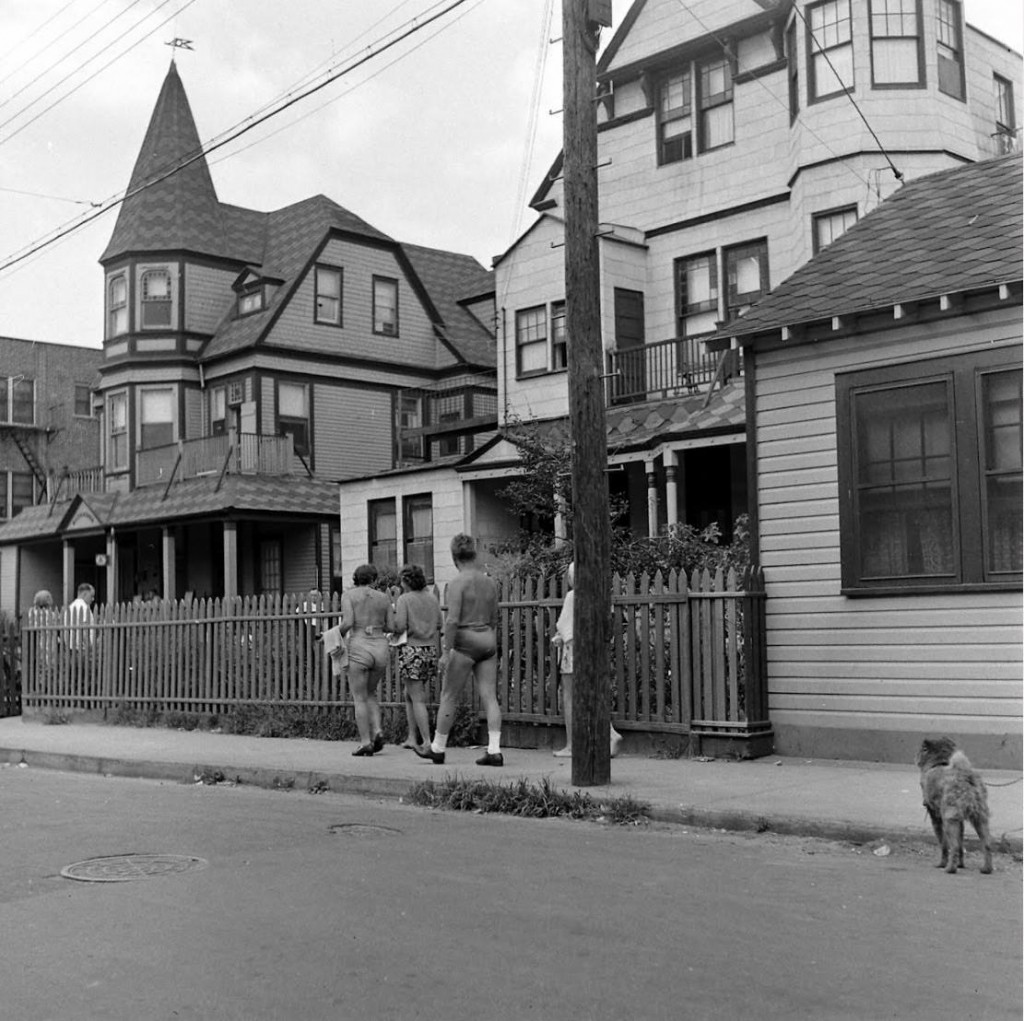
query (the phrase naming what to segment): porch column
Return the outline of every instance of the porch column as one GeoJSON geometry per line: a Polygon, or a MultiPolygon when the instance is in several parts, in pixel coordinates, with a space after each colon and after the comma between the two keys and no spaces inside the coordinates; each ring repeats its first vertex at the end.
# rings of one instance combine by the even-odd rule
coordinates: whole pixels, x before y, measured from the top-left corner
{"type": "Polygon", "coordinates": [[[678,456],[675,450],[666,450],[663,454],[663,461],[666,477],[666,515],[667,523],[670,527],[679,521],[678,511],[678,483],[677,478],[678,466],[678,456]]]}
{"type": "Polygon", "coordinates": [[[476,504],[475,495],[472,482],[463,482],[462,486],[463,508],[463,529],[465,533],[476,536],[476,504]]]}
{"type": "Polygon", "coordinates": [[[647,484],[648,522],[648,536],[653,537],[658,534],[658,500],[656,484],[656,478],[653,460],[647,460],[645,465],[647,484]]]}
{"type": "Polygon", "coordinates": [[[237,526],[234,521],[225,521],[223,525],[223,537],[224,597],[232,597],[238,595],[238,581],[237,526]]]}
{"type": "Polygon", "coordinates": [[[112,527],[106,535],[106,589],[108,602],[113,604],[121,601],[121,594],[117,589],[119,575],[118,568],[118,549],[115,531],[112,527]]]}
{"type": "Polygon", "coordinates": [[[62,551],[63,555],[63,605],[68,606],[75,598],[75,577],[74,573],[75,561],[74,544],[69,540],[64,538],[62,551]]]}
{"type": "Polygon", "coordinates": [[[163,599],[173,600],[177,591],[175,569],[175,534],[173,528],[166,527],[162,528],[162,559],[163,599]]]}

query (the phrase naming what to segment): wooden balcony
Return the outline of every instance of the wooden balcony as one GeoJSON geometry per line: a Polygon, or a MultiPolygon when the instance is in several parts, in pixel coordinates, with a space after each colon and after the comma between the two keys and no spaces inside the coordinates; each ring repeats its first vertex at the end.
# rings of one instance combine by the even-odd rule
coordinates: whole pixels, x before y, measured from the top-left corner
{"type": "Polygon", "coordinates": [[[172,479],[176,481],[224,473],[283,476],[293,474],[295,463],[292,437],[241,433],[203,437],[138,452],[136,460],[136,486],[142,486],[169,483],[172,479]]]}
{"type": "Polygon", "coordinates": [[[724,379],[741,371],[740,352],[726,352],[726,363],[719,369],[723,354],[707,351],[702,336],[673,338],[663,341],[607,352],[607,397],[609,405],[652,401],[706,392],[718,374],[724,373],[724,379]]]}

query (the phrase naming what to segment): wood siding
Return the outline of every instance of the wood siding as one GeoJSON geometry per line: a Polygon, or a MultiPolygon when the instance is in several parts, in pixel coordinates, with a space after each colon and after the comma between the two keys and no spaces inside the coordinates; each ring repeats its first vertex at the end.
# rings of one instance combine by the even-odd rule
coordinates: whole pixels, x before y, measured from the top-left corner
{"type": "Polygon", "coordinates": [[[904,362],[1000,344],[1020,346],[1019,308],[989,316],[984,328],[959,318],[943,323],[820,343],[757,355],[757,459],[761,554],[767,589],[767,630],[770,713],[776,727],[787,726],[999,734],[1021,732],[1021,592],[962,593],[850,598],[840,595],[840,547],[836,437],[835,372],[904,362]]]}
{"type": "Polygon", "coordinates": [[[184,327],[187,331],[212,334],[224,315],[235,305],[236,296],[231,286],[239,273],[235,270],[218,269],[208,266],[185,263],[185,318],[184,327]]]}
{"type": "Polygon", "coordinates": [[[344,479],[365,476],[388,470],[393,466],[392,397],[389,391],[317,384],[311,388],[315,394],[314,445],[317,477],[344,479]]]}

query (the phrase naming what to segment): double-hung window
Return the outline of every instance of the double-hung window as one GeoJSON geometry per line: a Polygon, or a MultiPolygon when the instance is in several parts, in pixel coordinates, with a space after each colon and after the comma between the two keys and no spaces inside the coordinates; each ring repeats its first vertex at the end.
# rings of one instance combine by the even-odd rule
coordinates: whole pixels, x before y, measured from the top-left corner
{"type": "Polygon", "coordinates": [[[128,417],[127,393],[121,392],[109,396],[107,400],[107,469],[113,471],[128,469],[128,417]]]}
{"type": "Polygon", "coordinates": [[[396,279],[374,276],[372,281],[373,311],[373,333],[388,336],[398,336],[399,330],[398,284],[396,279]]]}
{"type": "Polygon", "coordinates": [[[767,240],[753,242],[725,249],[725,266],[727,281],[727,318],[731,320],[763,296],[769,289],[767,240]]]}
{"type": "Polygon", "coordinates": [[[1000,145],[999,151],[1002,155],[1016,150],[1016,122],[1013,95],[1013,87],[1012,82],[998,75],[994,75],[994,92],[996,111],[996,132],[1000,145]]]}
{"type": "Polygon", "coordinates": [[[395,500],[391,498],[368,502],[369,562],[381,569],[397,570],[397,521],[395,500]]]}
{"type": "Polygon", "coordinates": [[[169,445],[174,442],[174,391],[170,388],[145,389],[140,392],[140,449],[148,449],[169,445]]]}
{"type": "Polygon", "coordinates": [[[699,136],[699,151],[704,152],[732,143],[734,139],[732,66],[729,57],[723,56],[698,64],[697,74],[700,113],[699,136]]]}
{"type": "Polygon", "coordinates": [[[309,419],[308,388],[303,384],[287,382],[278,382],[278,431],[280,435],[290,435],[293,440],[293,448],[296,454],[304,456],[309,455],[309,419]]]}
{"type": "Polygon", "coordinates": [[[75,384],[74,397],[74,417],[92,417],[91,387],[87,384],[75,384]]]}
{"type": "Polygon", "coordinates": [[[108,282],[108,336],[114,337],[128,331],[128,288],[126,275],[122,273],[110,278],[108,282]]]}
{"type": "Polygon", "coordinates": [[[810,31],[808,37],[808,80],[809,100],[813,101],[852,91],[854,86],[853,49],[850,0],[826,0],[806,8],[810,31]]]}
{"type": "Polygon", "coordinates": [[[338,326],[342,326],[342,270],[338,268],[318,265],[315,269],[315,322],[338,326]]]}
{"type": "Polygon", "coordinates": [[[551,364],[553,370],[567,369],[566,301],[556,301],[551,304],[550,318],[551,332],[551,364]]]}
{"type": "Polygon", "coordinates": [[[688,68],[682,72],[669,75],[661,81],[658,94],[658,165],[682,161],[693,156],[691,107],[692,101],[692,84],[691,73],[688,68]]]}
{"type": "Polygon", "coordinates": [[[226,400],[226,388],[221,386],[210,390],[210,433],[215,436],[227,434],[226,400]]]}
{"type": "Polygon", "coordinates": [[[957,0],[938,0],[937,45],[938,73],[938,82],[940,91],[955,98],[963,100],[965,95],[963,52],[962,7],[957,0]]]}
{"type": "Polygon", "coordinates": [[[432,582],[434,574],[432,496],[428,493],[403,498],[403,538],[404,542],[403,561],[406,565],[413,564],[421,566],[428,582],[432,582]]]}
{"type": "Polygon", "coordinates": [[[398,398],[399,436],[399,462],[422,461],[425,455],[425,445],[424,434],[412,431],[424,428],[424,399],[420,394],[401,393],[398,398]]]}
{"type": "Polygon", "coordinates": [[[161,269],[146,270],[141,276],[141,324],[143,328],[157,328],[170,326],[172,322],[172,302],[171,275],[167,270],[161,269]]]}
{"type": "Polygon", "coordinates": [[[870,13],[872,82],[875,87],[897,87],[924,85],[923,58],[920,0],[871,0],[870,13]]]}
{"type": "Polygon", "coordinates": [[[283,552],[281,540],[276,538],[265,538],[260,541],[259,550],[259,585],[261,594],[274,595],[283,593],[284,587],[283,552]]]}
{"type": "Polygon", "coordinates": [[[1019,351],[1006,348],[837,375],[837,433],[839,456],[840,523],[843,590],[859,591],[1020,584],[1022,567],[1021,360],[1019,351]]]}
{"type": "Polygon", "coordinates": [[[814,214],[812,224],[813,233],[812,238],[812,247],[815,254],[827,247],[857,222],[858,217],[856,205],[814,214]]]}
{"type": "MultiPolygon", "coordinates": [[[[14,424],[31,425],[35,424],[35,380],[24,376],[15,376],[10,381],[10,421],[14,424]]],[[[4,386],[7,386],[8,381],[4,379],[4,386]]]]}
{"type": "Polygon", "coordinates": [[[698,335],[714,332],[719,315],[718,301],[719,295],[717,253],[713,251],[677,260],[676,265],[677,314],[677,335],[681,337],[698,335]]]}
{"type": "Polygon", "coordinates": [[[516,372],[519,377],[548,372],[549,364],[547,324],[547,309],[545,305],[541,305],[516,312],[516,372]]]}
{"type": "Polygon", "coordinates": [[[15,516],[22,510],[33,505],[34,501],[34,478],[31,472],[15,472],[11,472],[11,516],[15,516]]]}

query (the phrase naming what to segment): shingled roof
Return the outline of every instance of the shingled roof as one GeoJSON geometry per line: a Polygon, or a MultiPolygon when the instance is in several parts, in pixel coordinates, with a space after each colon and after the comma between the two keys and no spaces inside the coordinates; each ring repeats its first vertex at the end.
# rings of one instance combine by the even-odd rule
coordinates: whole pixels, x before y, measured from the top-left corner
{"type": "Polygon", "coordinates": [[[834,317],[850,316],[953,294],[989,289],[1022,280],[1022,155],[1013,154],[920,177],[910,181],[721,332],[719,345],[726,336],[739,338],[834,317]]]}

